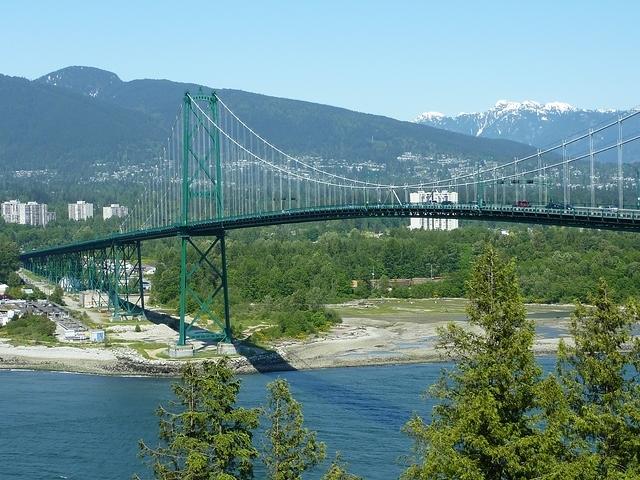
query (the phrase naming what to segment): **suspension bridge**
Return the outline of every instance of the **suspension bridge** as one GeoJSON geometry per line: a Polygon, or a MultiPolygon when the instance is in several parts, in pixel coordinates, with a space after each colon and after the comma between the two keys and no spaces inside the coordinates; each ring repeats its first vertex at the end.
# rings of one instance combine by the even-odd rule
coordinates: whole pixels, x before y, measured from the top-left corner
{"type": "Polygon", "coordinates": [[[234,229],[303,222],[368,217],[426,217],[540,224],[640,232],[639,180],[625,178],[624,166],[637,160],[640,149],[640,110],[632,110],[606,123],[522,158],[516,158],[499,164],[491,162],[436,178],[386,184],[346,176],[336,169],[323,168],[283,151],[246,125],[215,93],[208,95],[186,93],[165,146],[149,174],[144,191],[117,233],[101,238],[24,252],[20,258],[27,269],[72,291],[90,290],[97,292],[98,302],[109,307],[114,317],[145,315],[141,246],[144,241],[173,237],[179,239],[180,256],[178,345],[184,345],[189,338],[228,342],[232,339],[230,318],[225,233],[234,229]],[[434,202],[433,194],[428,201],[411,202],[411,193],[443,191],[456,192],[457,202],[434,202]],[[212,285],[205,297],[193,287],[194,278],[204,274],[212,285]]]}

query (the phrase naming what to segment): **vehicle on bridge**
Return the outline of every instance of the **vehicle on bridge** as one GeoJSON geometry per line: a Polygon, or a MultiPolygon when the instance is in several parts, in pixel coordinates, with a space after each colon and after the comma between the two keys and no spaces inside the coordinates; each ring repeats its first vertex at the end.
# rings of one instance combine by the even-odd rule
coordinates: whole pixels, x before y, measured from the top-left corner
{"type": "Polygon", "coordinates": [[[513,204],[514,207],[525,208],[530,207],[531,205],[531,203],[527,200],[519,200],[513,204]]]}
{"type": "Polygon", "coordinates": [[[549,202],[546,206],[545,208],[549,209],[566,210],[575,210],[574,206],[570,204],[565,204],[553,202],[549,202]]]}

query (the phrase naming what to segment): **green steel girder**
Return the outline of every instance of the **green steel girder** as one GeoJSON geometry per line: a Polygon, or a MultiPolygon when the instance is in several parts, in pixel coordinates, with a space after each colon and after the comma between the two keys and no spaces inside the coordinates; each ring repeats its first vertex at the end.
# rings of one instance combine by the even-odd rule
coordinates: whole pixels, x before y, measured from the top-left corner
{"type": "Polygon", "coordinates": [[[241,216],[237,216],[191,222],[186,227],[182,225],[172,225],[125,233],[117,233],[101,238],[24,252],[19,256],[23,262],[40,257],[45,257],[73,252],[84,252],[108,247],[113,244],[127,243],[173,237],[181,235],[195,236],[216,235],[221,231],[225,231],[263,226],[344,219],[384,217],[395,218],[427,217],[440,218],[454,218],[466,220],[520,223],[640,232],[640,210],[627,210],[609,211],[602,209],[597,211],[559,210],[536,206],[528,208],[488,205],[479,206],[462,204],[449,206],[435,205],[386,205],[370,204],[366,205],[333,206],[308,209],[296,209],[241,216]]]}
{"type": "Polygon", "coordinates": [[[226,250],[224,233],[220,233],[211,241],[204,240],[200,242],[208,242],[204,248],[187,235],[181,236],[181,259],[180,300],[179,309],[180,317],[178,345],[185,345],[188,338],[228,342],[232,341],[229,306],[226,260],[226,250]],[[204,274],[209,286],[207,295],[203,296],[198,292],[194,285],[196,277],[200,272],[204,274]],[[220,330],[216,332],[197,326],[207,319],[213,321],[220,330]],[[195,305],[191,321],[187,320],[187,311],[188,305],[195,305]],[[216,312],[215,303],[220,296],[222,312],[216,312]]]}
{"type": "Polygon", "coordinates": [[[113,311],[113,318],[144,317],[144,298],[141,257],[140,241],[134,243],[114,244],[111,248],[111,258],[112,264],[111,281],[106,283],[110,286],[109,294],[113,311]]]}
{"type": "Polygon", "coordinates": [[[192,101],[201,101],[207,103],[211,120],[216,124],[218,120],[218,99],[215,91],[210,95],[205,95],[201,92],[193,95],[186,91],[183,101],[183,140],[182,163],[182,226],[189,225],[190,218],[191,198],[213,193],[215,204],[215,218],[222,218],[224,213],[224,206],[220,149],[220,132],[216,129],[210,130],[207,122],[205,122],[199,109],[193,107],[192,101]],[[203,129],[211,141],[212,147],[209,151],[203,153],[202,157],[197,155],[192,147],[193,139],[193,130],[199,127],[203,129]],[[197,176],[197,172],[201,172],[212,185],[213,190],[192,190],[191,185],[197,176]],[[212,158],[215,174],[210,168],[212,158]],[[191,170],[190,163],[192,159],[195,163],[191,170]]]}
{"type": "Polygon", "coordinates": [[[60,285],[66,292],[77,292],[83,290],[94,290],[98,296],[97,307],[105,306],[111,311],[114,318],[134,316],[144,316],[144,296],[142,280],[140,241],[120,244],[114,243],[108,247],[75,252],[53,253],[49,255],[30,258],[25,261],[25,267],[55,285],[60,285]]]}
{"type": "MultiPolygon", "coordinates": [[[[228,342],[232,342],[229,313],[225,242],[224,232],[220,231],[204,250],[191,240],[191,236],[183,231],[179,231],[180,241],[180,287],[179,310],[180,319],[178,345],[185,345],[188,338],[217,340],[228,342]],[[211,285],[208,294],[203,297],[193,286],[194,276],[200,272],[208,272],[211,285]],[[205,317],[213,321],[219,328],[221,332],[214,332],[198,327],[205,317]],[[214,301],[222,293],[223,314],[219,315],[214,310],[214,301]],[[192,301],[196,306],[191,322],[187,322],[187,309],[192,301]],[[189,262],[190,250],[195,254],[195,261],[189,262]],[[215,264],[218,259],[221,265],[215,264]]],[[[223,218],[222,177],[218,130],[211,132],[201,116],[201,112],[192,105],[194,101],[207,101],[212,120],[217,123],[218,100],[215,93],[209,96],[200,94],[192,95],[187,92],[184,97],[183,106],[182,192],[181,217],[181,225],[186,228],[192,221],[191,216],[191,199],[213,193],[215,203],[215,218],[223,218]],[[193,148],[193,128],[203,128],[212,144],[211,149],[198,155],[197,150],[193,148]],[[196,191],[192,187],[195,179],[200,177],[201,172],[212,186],[203,190],[200,185],[196,191]],[[213,159],[215,174],[211,169],[211,159],[213,159]]]]}

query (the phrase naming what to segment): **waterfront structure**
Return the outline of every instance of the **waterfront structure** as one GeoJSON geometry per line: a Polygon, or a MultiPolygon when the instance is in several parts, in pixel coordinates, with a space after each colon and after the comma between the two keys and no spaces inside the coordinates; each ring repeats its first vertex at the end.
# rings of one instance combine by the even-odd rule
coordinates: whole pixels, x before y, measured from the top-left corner
{"type": "Polygon", "coordinates": [[[128,214],[128,209],[126,206],[122,206],[116,203],[117,204],[112,204],[108,206],[103,206],[103,218],[104,220],[108,219],[112,217],[126,217],[128,214]]]}
{"type": "Polygon", "coordinates": [[[77,201],[76,203],[68,204],[68,215],[70,220],[83,221],[89,218],[93,218],[93,204],[82,201],[77,201]]]}
{"type": "MultiPolygon", "coordinates": [[[[413,192],[409,194],[409,199],[411,204],[433,204],[452,205],[458,203],[458,192],[444,190],[422,191],[413,192]]],[[[459,228],[459,220],[456,218],[438,218],[428,217],[424,218],[416,217],[411,217],[410,222],[409,229],[413,230],[417,229],[432,230],[442,230],[449,231],[459,228]]]]}

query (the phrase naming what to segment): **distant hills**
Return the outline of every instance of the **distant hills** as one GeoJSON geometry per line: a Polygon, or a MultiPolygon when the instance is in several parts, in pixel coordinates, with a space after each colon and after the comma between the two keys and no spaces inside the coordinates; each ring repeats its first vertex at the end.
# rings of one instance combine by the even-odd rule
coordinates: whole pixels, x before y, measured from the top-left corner
{"type": "MultiPolygon", "coordinates": [[[[149,162],[166,137],[185,91],[196,91],[204,86],[161,80],[136,80],[124,82],[114,73],[90,67],[68,67],[45,75],[33,81],[0,75],[0,167],[15,169],[54,169],[76,174],[96,163],[149,162]]],[[[275,144],[293,154],[305,154],[356,161],[394,162],[396,156],[406,151],[428,154],[433,153],[499,160],[508,159],[531,152],[531,148],[511,141],[480,138],[419,124],[307,102],[273,97],[231,89],[219,89],[218,94],[246,123],[275,144]]]]}
{"type": "Polygon", "coordinates": [[[532,101],[515,102],[500,100],[488,111],[473,113],[461,113],[455,116],[446,116],[438,112],[426,112],[417,116],[414,122],[482,138],[507,139],[539,147],[543,147],[558,143],[575,134],[616,118],[618,114],[625,113],[612,110],[598,110],[580,109],[563,102],[554,102],[543,104],[532,101]]]}

